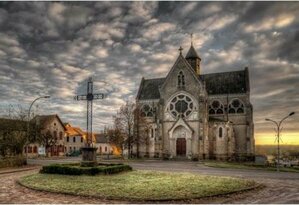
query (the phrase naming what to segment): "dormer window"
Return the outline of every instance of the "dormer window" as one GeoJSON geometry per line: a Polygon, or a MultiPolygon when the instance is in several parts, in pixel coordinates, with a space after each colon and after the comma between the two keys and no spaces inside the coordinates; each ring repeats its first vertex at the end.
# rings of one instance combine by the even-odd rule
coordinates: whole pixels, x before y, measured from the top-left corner
{"type": "Polygon", "coordinates": [[[178,87],[184,87],[185,85],[185,80],[184,75],[182,71],[180,71],[178,75],[178,87]]]}

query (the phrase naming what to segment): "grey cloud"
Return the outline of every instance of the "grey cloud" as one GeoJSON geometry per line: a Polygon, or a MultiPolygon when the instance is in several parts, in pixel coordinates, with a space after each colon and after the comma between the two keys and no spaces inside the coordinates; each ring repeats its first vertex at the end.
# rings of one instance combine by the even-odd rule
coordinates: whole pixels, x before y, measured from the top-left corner
{"type": "MultiPolygon", "coordinates": [[[[48,114],[57,112],[63,120],[85,128],[85,111],[86,103],[74,101],[72,96],[86,93],[86,81],[91,75],[94,80],[95,91],[108,93],[107,99],[95,102],[95,127],[97,131],[112,123],[112,116],[123,102],[129,99],[134,99],[142,76],[148,78],[165,76],[172,66],[178,54],[178,49],[181,44],[185,55],[190,45],[189,33],[194,33],[194,44],[202,59],[202,72],[206,73],[236,70],[249,66],[251,81],[251,96],[254,109],[255,127],[257,131],[272,130],[271,125],[264,122],[265,116],[278,119],[290,111],[298,111],[299,92],[297,90],[299,79],[298,48],[298,36],[299,2],[293,2],[54,2],[0,2],[0,9],[0,107],[5,106],[10,103],[24,104],[26,108],[35,96],[48,94],[52,96],[51,100],[40,102],[37,112],[48,114]],[[288,15],[284,20],[282,15],[288,15]]],[[[295,115],[289,122],[287,129],[295,130],[299,117],[295,115]]]]}

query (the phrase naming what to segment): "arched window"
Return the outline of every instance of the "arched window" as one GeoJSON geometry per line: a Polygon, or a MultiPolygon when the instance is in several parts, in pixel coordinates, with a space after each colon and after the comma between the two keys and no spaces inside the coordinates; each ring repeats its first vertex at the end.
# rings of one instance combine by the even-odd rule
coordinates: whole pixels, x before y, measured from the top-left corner
{"type": "Polygon", "coordinates": [[[223,128],[221,127],[219,127],[219,137],[222,138],[223,134],[223,128]]]}
{"type": "Polygon", "coordinates": [[[180,71],[178,75],[178,87],[182,87],[185,86],[185,80],[184,75],[182,71],[180,71]]]}
{"type": "Polygon", "coordinates": [[[141,109],[141,117],[151,117],[155,116],[152,114],[154,114],[153,110],[154,111],[152,106],[148,105],[149,104],[144,104],[141,109]]]}
{"type": "Polygon", "coordinates": [[[236,113],[241,114],[245,112],[244,109],[244,105],[239,99],[235,99],[231,101],[229,105],[229,112],[230,114],[234,114],[236,113]]]}
{"type": "Polygon", "coordinates": [[[213,115],[218,114],[216,115],[224,114],[224,107],[222,103],[218,100],[214,100],[214,102],[213,100],[209,106],[209,114],[211,115],[213,115]]]}
{"type": "Polygon", "coordinates": [[[63,134],[60,130],[59,135],[60,140],[64,139],[63,138],[63,134]]]}

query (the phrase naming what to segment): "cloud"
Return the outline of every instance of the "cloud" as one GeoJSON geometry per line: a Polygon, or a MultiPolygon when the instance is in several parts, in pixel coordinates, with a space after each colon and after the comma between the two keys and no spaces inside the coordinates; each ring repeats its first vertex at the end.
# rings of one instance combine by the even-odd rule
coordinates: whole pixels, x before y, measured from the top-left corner
{"type": "MultiPolygon", "coordinates": [[[[270,132],[273,128],[264,121],[265,116],[275,119],[279,119],[290,111],[298,112],[299,94],[297,87],[299,86],[299,54],[298,50],[299,34],[297,27],[299,16],[298,12],[299,6],[298,2],[134,2],[10,2],[0,7],[0,106],[5,106],[10,103],[21,104],[27,107],[36,96],[50,94],[52,99],[40,102],[37,112],[45,114],[58,113],[63,120],[84,128],[86,102],[72,100],[74,95],[86,93],[87,79],[92,76],[94,81],[94,91],[106,93],[109,97],[95,102],[95,130],[99,131],[106,125],[112,124],[112,117],[126,100],[135,98],[141,78],[154,78],[166,76],[179,54],[178,48],[182,45],[184,56],[190,47],[190,33],[194,33],[193,44],[202,59],[201,73],[221,72],[244,69],[245,65],[249,67],[251,87],[251,100],[254,110],[255,129],[257,133],[265,130],[270,132]]],[[[296,129],[299,116],[294,115],[288,124],[290,130],[296,129]]]]}

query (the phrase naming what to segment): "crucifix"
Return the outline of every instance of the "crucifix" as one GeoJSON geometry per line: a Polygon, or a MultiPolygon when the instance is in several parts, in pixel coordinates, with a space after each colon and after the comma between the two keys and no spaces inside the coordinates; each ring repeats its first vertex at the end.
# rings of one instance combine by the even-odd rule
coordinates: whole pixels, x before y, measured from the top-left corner
{"type": "Polygon", "coordinates": [[[92,124],[93,106],[93,100],[102,99],[104,99],[104,94],[102,93],[93,94],[93,83],[92,78],[89,78],[89,80],[87,84],[87,94],[85,95],[79,95],[75,96],[75,100],[79,101],[84,100],[88,101],[87,102],[87,129],[86,127],[87,135],[87,141],[86,145],[87,147],[91,147],[92,143],[92,124]]]}

